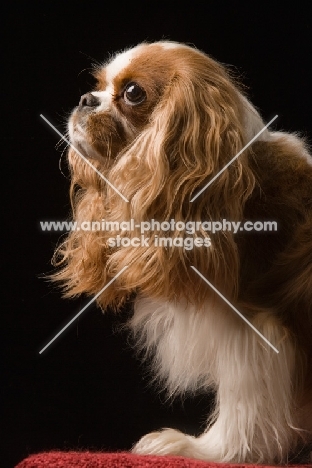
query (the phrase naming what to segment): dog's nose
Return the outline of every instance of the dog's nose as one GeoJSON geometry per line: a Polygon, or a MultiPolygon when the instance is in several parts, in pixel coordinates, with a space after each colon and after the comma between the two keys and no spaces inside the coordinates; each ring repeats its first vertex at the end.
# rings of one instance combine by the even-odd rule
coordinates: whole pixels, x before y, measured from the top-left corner
{"type": "Polygon", "coordinates": [[[87,93],[83,95],[80,97],[79,107],[97,107],[99,104],[100,106],[100,101],[98,97],[95,96],[91,93],[87,93]]]}

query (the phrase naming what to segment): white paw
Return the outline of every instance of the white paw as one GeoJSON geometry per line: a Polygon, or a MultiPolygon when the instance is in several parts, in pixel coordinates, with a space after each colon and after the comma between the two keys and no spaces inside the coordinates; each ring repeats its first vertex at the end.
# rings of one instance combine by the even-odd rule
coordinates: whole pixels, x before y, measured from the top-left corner
{"type": "Polygon", "coordinates": [[[178,431],[171,429],[166,429],[162,431],[150,433],[142,437],[132,450],[135,453],[144,455],[148,455],[152,454],[157,455],[177,455],[196,458],[195,448],[192,442],[193,437],[184,434],[178,431]]]}

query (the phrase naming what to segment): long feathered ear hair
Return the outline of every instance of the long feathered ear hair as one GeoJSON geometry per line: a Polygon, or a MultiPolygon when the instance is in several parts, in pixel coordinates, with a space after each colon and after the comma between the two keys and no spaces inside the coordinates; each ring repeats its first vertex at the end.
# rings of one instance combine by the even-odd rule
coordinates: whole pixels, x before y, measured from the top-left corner
{"type": "MultiPolygon", "coordinates": [[[[120,222],[134,219],[136,224],[146,221],[215,221],[223,220],[238,221],[242,219],[244,205],[253,190],[255,182],[254,177],[248,166],[248,154],[244,153],[234,162],[192,203],[191,198],[239,152],[246,143],[245,132],[242,124],[246,111],[243,98],[223,67],[197,51],[185,49],[176,53],[174,72],[151,116],[149,122],[137,137],[120,153],[112,158],[96,162],[97,167],[128,200],[128,204],[89,167],[73,150],[69,150],[69,161],[72,172],[72,186],[71,191],[74,221],[93,221],[120,222]]],[[[199,280],[189,265],[194,266],[222,291],[233,298],[237,295],[239,262],[235,240],[232,232],[219,232],[211,236],[211,247],[195,247],[189,250],[182,247],[155,247],[155,237],[198,237],[207,238],[209,234],[202,229],[193,234],[177,231],[145,232],[149,245],[138,246],[110,247],[109,239],[119,235],[123,238],[141,237],[140,229],[119,231],[113,229],[108,231],[73,231],[57,250],[53,260],[61,267],[52,279],[63,282],[67,297],[81,293],[96,294],[124,267],[128,267],[123,273],[97,300],[102,307],[121,304],[132,292],[140,292],[151,297],[173,300],[178,297],[200,305],[210,292],[206,285],[199,280]]]]}

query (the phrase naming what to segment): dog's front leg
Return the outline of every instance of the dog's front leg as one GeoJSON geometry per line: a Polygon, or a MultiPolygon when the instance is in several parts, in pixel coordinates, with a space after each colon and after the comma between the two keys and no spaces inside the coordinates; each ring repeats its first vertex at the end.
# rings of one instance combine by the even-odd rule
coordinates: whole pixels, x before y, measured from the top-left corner
{"type": "Polygon", "coordinates": [[[287,333],[269,313],[254,321],[260,332],[279,349],[278,354],[258,338],[253,330],[243,324],[237,328],[233,327],[229,332],[220,337],[217,350],[218,356],[215,362],[213,371],[217,387],[217,400],[213,421],[202,435],[196,438],[171,429],[167,429],[144,436],[134,447],[134,452],[142,454],[177,455],[207,460],[239,462],[269,462],[273,463],[285,461],[297,438],[293,413],[293,389],[292,382],[295,363],[295,351],[287,333]]]}

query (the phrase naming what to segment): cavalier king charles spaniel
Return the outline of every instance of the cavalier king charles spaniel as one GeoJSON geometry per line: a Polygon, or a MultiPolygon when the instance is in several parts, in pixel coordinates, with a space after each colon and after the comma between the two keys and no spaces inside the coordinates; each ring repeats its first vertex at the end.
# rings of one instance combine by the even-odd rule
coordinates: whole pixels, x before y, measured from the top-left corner
{"type": "Polygon", "coordinates": [[[73,218],[81,227],[71,232],[56,251],[55,262],[60,266],[53,278],[63,284],[66,296],[99,294],[96,302],[103,310],[109,306],[117,309],[127,301],[134,301],[133,314],[129,324],[139,349],[151,359],[153,373],[171,396],[212,389],[216,395],[214,412],[207,420],[206,430],[198,437],[167,429],[145,435],[132,449],[138,454],[177,455],[220,462],[287,463],[309,450],[312,438],[312,159],[302,138],[296,135],[268,130],[258,112],[244,95],[239,85],[225,67],[197,49],[178,43],[163,41],[154,43],[144,43],[116,55],[107,63],[95,69],[96,86],[93,91],[83,95],[69,118],[68,131],[72,146],[69,150],[68,159],[71,172],[71,194],[73,218]],[[81,229],[87,223],[101,222],[105,228],[81,229]],[[277,230],[260,230],[267,220],[277,226],[277,230]],[[146,237],[145,226],[151,226],[146,237]]]}

